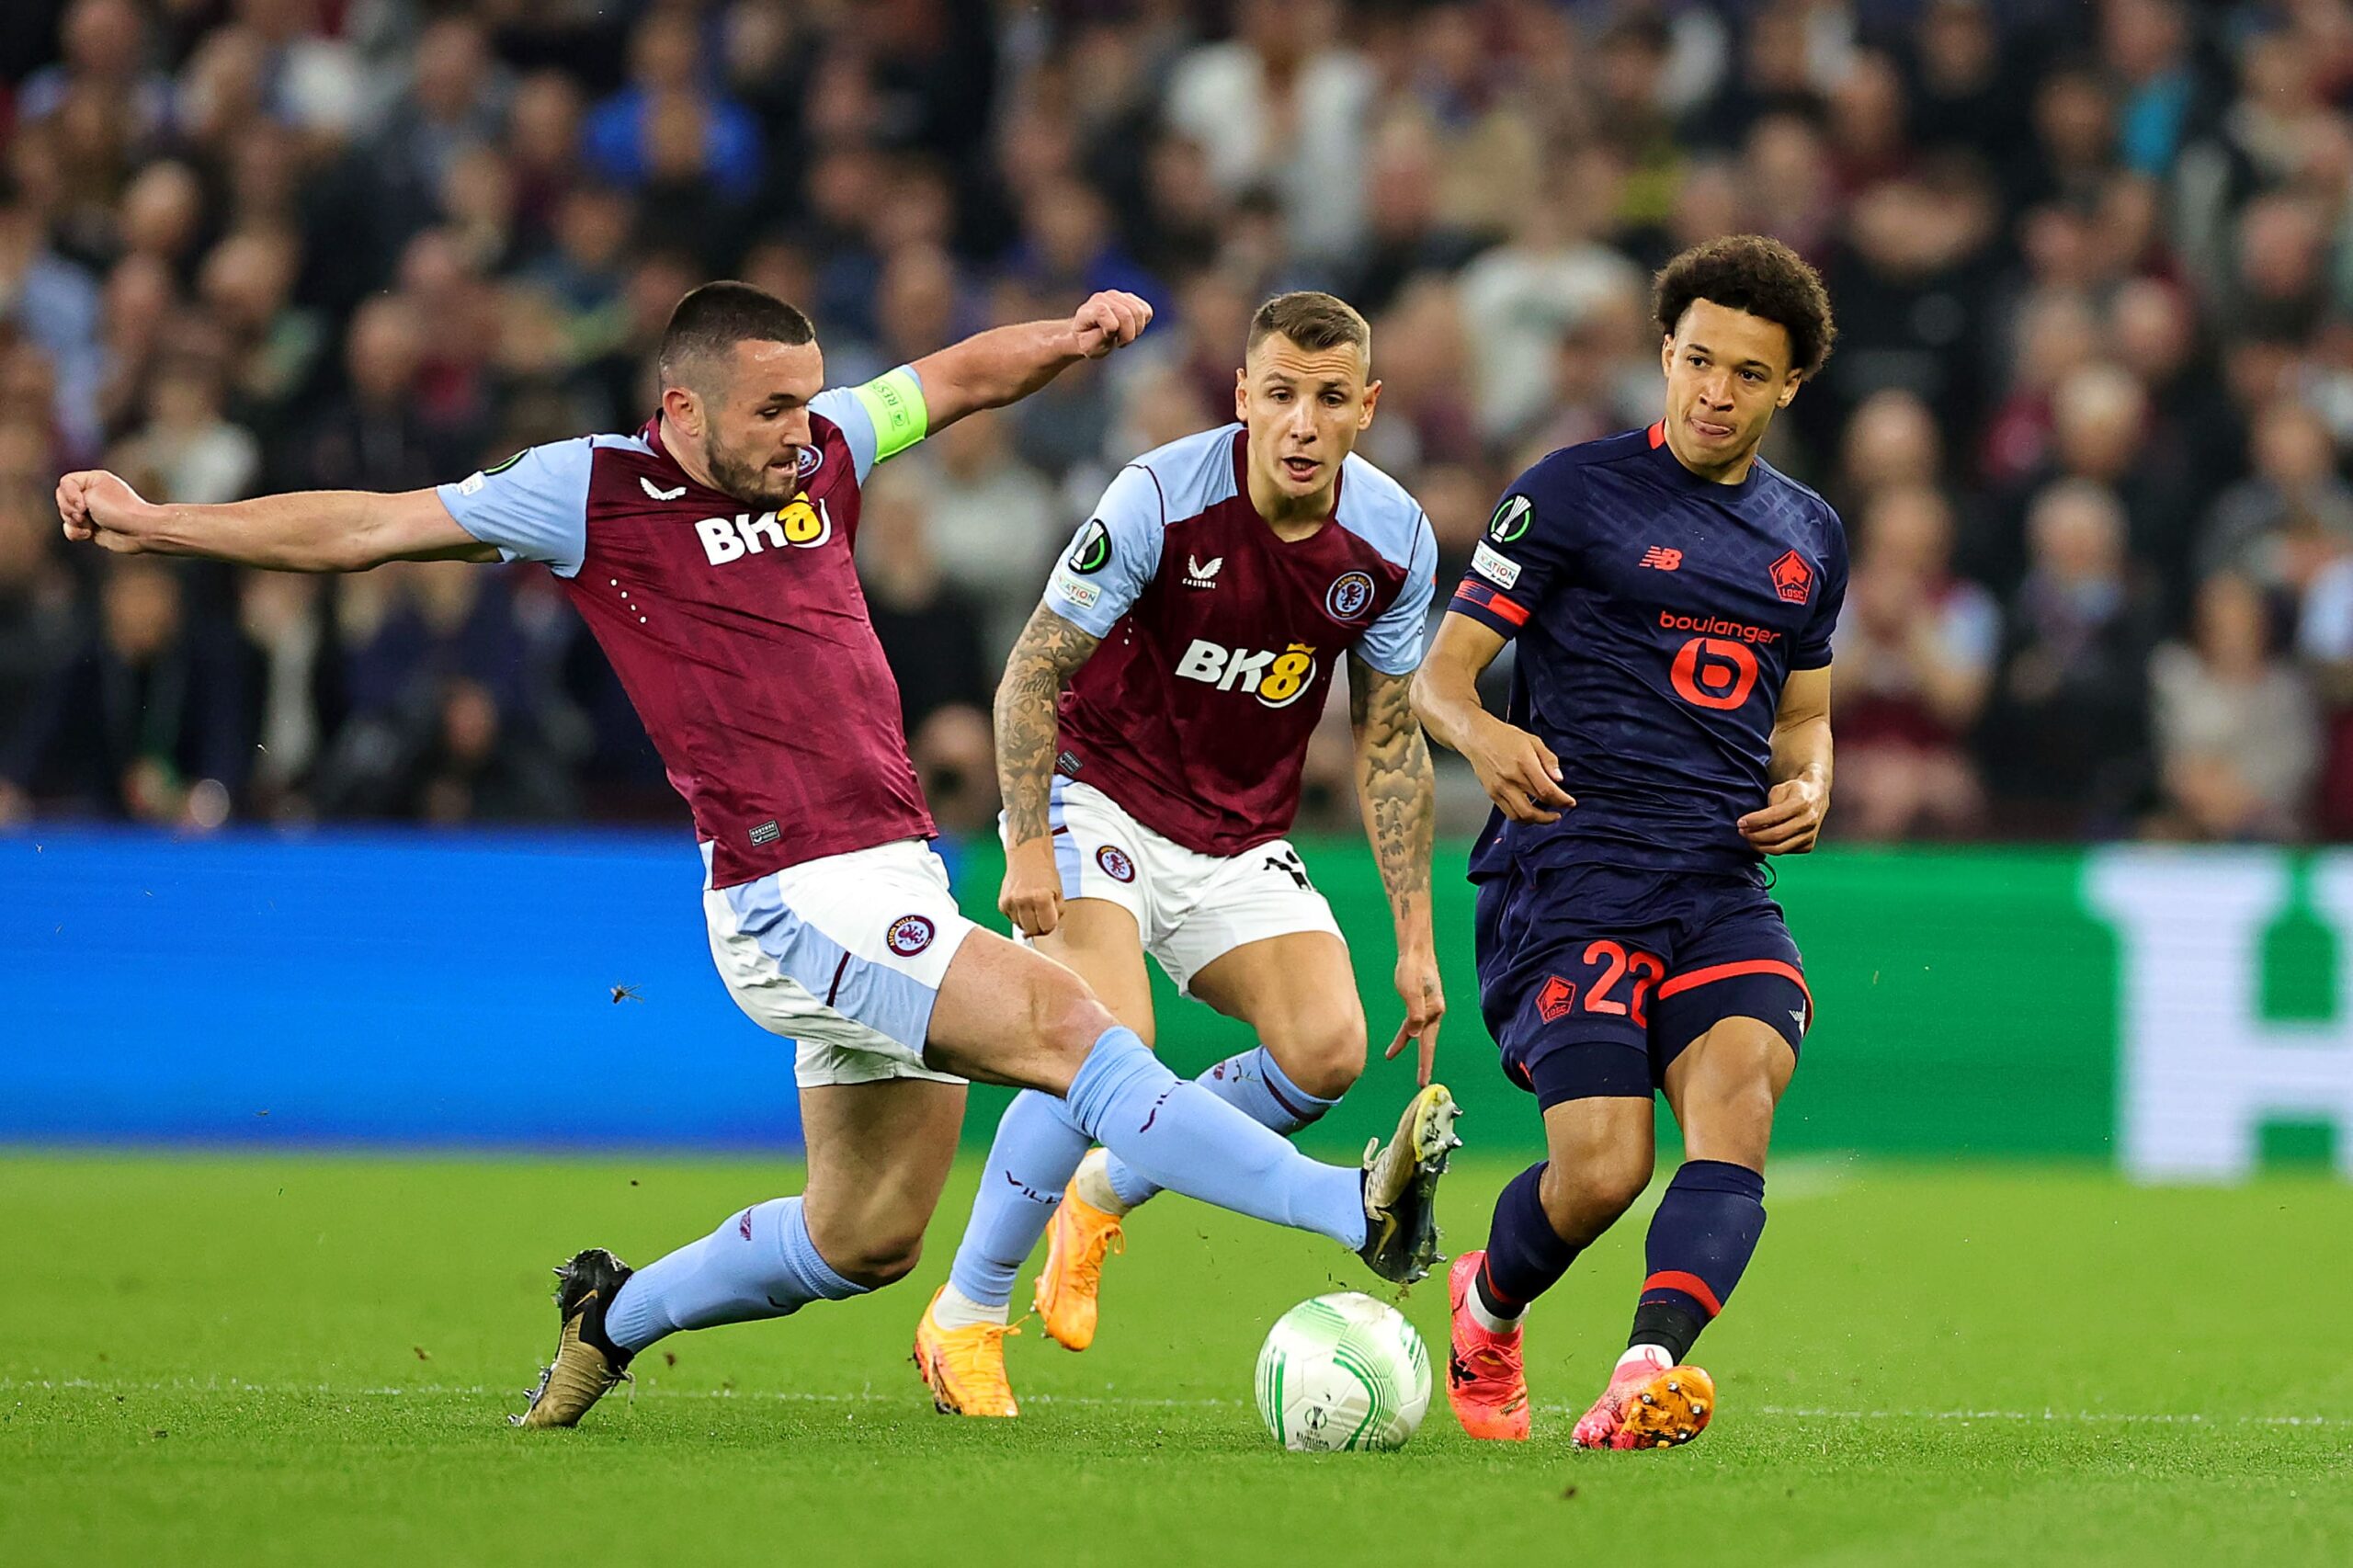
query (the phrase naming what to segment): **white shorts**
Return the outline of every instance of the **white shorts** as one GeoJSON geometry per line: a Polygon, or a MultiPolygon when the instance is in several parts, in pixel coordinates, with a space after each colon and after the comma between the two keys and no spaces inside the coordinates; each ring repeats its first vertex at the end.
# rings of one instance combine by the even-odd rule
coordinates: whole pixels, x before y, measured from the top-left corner
{"type": "Polygon", "coordinates": [[[704,845],[706,922],[713,958],[733,998],[747,1016],[770,1032],[797,1041],[796,1081],[804,1087],[909,1078],[960,1084],[962,1080],[925,1065],[922,1053],[938,986],[957,949],[976,926],[962,915],[951,895],[945,865],[924,841],[905,840],[803,862],[737,887],[710,887],[710,846],[704,845]]]}
{"type": "Polygon", "coordinates": [[[1250,942],[1299,932],[1327,932],[1346,943],[1327,902],[1309,882],[1302,860],[1287,839],[1267,842],[1233,857],[1221,858],[1190,850],[1145,827],[1099,789],[1058,776],[1053,780],[1050,819],[1063,897],[1103,899],[1128,910],[1137,921],[1144,948],[1186,995],[1192,978],[1223,954],[1250,942]]]}

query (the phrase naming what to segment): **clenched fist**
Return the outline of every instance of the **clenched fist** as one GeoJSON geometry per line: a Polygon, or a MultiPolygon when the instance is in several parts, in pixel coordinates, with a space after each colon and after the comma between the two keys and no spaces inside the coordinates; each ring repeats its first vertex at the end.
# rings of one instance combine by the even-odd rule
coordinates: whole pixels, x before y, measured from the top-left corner
{"type": "Polygon", "coordinates": [[[1058,926],[1063,904],[1062,884],[1051,839],[1033,838],[1013,846],[1008,855],[998,905],[1018,932],[1033,938],[1050,934],[1058,926]]]}
{"type": "Polygon", "coordinates": [[[1099,358],[1137,340],[1154,316],[1152,305],[1140,297],[1124,291],[1108,290],[1092,295],[1074,314],[1071,324],[1080,354],[1088,359],[1099,358]]]}
{"type": "Polygon", "coordinates": [[[58,482],[56,499],[65,538],[72,542],[94,542],[106,551],[120,553],[137,553],[147,550],[164,509],[142,498],[124,480],[108,471],[81,471],[66,474],[58,482]]]}

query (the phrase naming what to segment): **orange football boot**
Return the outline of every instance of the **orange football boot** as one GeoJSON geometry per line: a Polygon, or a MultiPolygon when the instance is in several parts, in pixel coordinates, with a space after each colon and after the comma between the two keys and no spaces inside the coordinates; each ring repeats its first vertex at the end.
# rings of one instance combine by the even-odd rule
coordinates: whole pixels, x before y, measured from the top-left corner
{"type": "Polygon", "coordinates": [[[1008,1383],[1005,1367],[1004,1338],[1019,1332],[1017,1327],[990,1323],[952,1329],[942,1327],[933,1315],[944,1284],[926,1308],[916,1330],[913,1357],[923,1381],[930,1387],[938,1412],[980,1417],[1015,1417],[1019,1409],[1008,1383]]]}
{"type": "Polygon", "coordinates": [[[1036,1281],[1033,1301],[1047,1335],[1069,1350],[1083,1351],[1090,1346],[1097,1325],[1101,1270],[1108,1253],[1125,1251],[1120,1219],[1092,1205],[1079,1196],[1074,1179],[1048,1228],[1049,1249],[1045,1264],[1036,1281]]]}
{"type": "Polygon", "coordinates": [[[1716,1400],[1711,1375],[1693,1365],[1669,1365],[1662,1349],[1650,1358],[1623,1359],[1614,1370],[1607,1390],[1574,1427],[1573,1437],[1578,1448],[1628,1449],[1675,1447],[1691,1441],[1707,1426],[1716,1400]]]}
{"type": "Polygon", "coordinates": [[[1466,1433],[1475,1438],[1515,1441],[1527,1440],[1530,1433],[1530,1408],[1521,1354],[1522,1333],[1517,1329],[1507,1335],[1494,1334],[1479,1323],[1469,1309],[1469,1297],[1486,1256],[1483,1250],[1465,1254],[1453,1263],[1449,1277],[1451,1314],[1451,1351],[1447,1373],[1449,1403],[1466,1433]]]}

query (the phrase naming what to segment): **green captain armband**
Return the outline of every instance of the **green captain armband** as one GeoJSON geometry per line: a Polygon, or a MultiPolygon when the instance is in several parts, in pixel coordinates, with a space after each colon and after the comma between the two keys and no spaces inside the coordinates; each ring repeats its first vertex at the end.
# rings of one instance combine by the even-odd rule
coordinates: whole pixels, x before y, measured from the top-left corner
{"type": "Polygon", "coordinates": [[[875,462],[880,463],[922,441],[927,433],[928,416],[920,380],[911,367],[902,366],[851,390],[851,394],[873,423],[877,442],[875,462]]]}

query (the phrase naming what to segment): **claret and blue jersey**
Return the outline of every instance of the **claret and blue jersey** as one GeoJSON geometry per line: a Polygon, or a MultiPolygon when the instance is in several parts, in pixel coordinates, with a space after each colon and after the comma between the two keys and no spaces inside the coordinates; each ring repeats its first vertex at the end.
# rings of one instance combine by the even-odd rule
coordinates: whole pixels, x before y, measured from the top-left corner
{"type": "Polygon", "coordinates": [[[872,629],[852,557],[864,481],[874,465],[922,438],[927,422],[919,377],[904,366],[860,387],[826,390],[810,403],[813,443],[801,452],[801,492],[784,506],[757,511],[689,476],[665,446],[658,415],[636,435],[598,435],[540,446],[438,492],[457,523],[511,560],[542,562],[559,577],[626,688],[711,856],[715,887],[734,887],[801,862],[934,834],[902,732],[898,687],[872,629]]]}
{"type": "Polygon", "coordinates": [[[1060,701],[1058,773],[1100,788],[1146,827],[1198,853],[1227,858],[1286,834],[1297,811],[1303,758],[1336,668],[1351,653],[1383,675],[1408,676],[1418,666],[1436,568],[1437,543],[1426,515],[1402,485],[1354,454],[1340,466],[1330,520],[1308,536],[1286,540],[1267,525],[1247,493],[1245,429],[1232,425],[1174,441],[1138,459],[1119,473],[1048,583],[1044,606],[1102,642],[1072,678],[1060,701]]]}
{"type": "Polygon", "coordinates": [[[1552,824],[1510,824],[1495,812],[1473,852],[1473,879],[1492,876],[1511,861],[1530,866],[1586,862],[1657,869],[1748,871],[1759,861],[1734,824],[1766,801],[1776,715],[1789,674],[1825,666],[1848,573],[1842,524],[1824,500],[1758,460],[1741,484],[1717,484],[1686,469],[1655,426],[1555,451],[1530,468],[1506,490],[1449,608],[1518,642],[1508,718],[1554,749],[1575,807],[1552,824]]]}
{"type": "Polygon", "coordinates": [[[1723,1017],[1761,1018],[1797,1048],[1813,1015],[1800,956],[1737,821],[1767,802],[1777,716],[1790,675],[1825,666],[1848,573],[1842,525],[1824,500],[1758,460],[1740,484],[1718,484],[1685,468],[1657,426],[1551,453],[1506,490],[1449,608],[1517,642],[1508,719],[1552,747],[1574,805],[1550,824],[1514,823],[1495,812],[1473,850],[1470,874],[1481,885],[1476,935],[1483,1014],[1510,1075],[1547,1105],[1597,1096],[1649,1096],[1684,1048],[1723,1017]]]}

